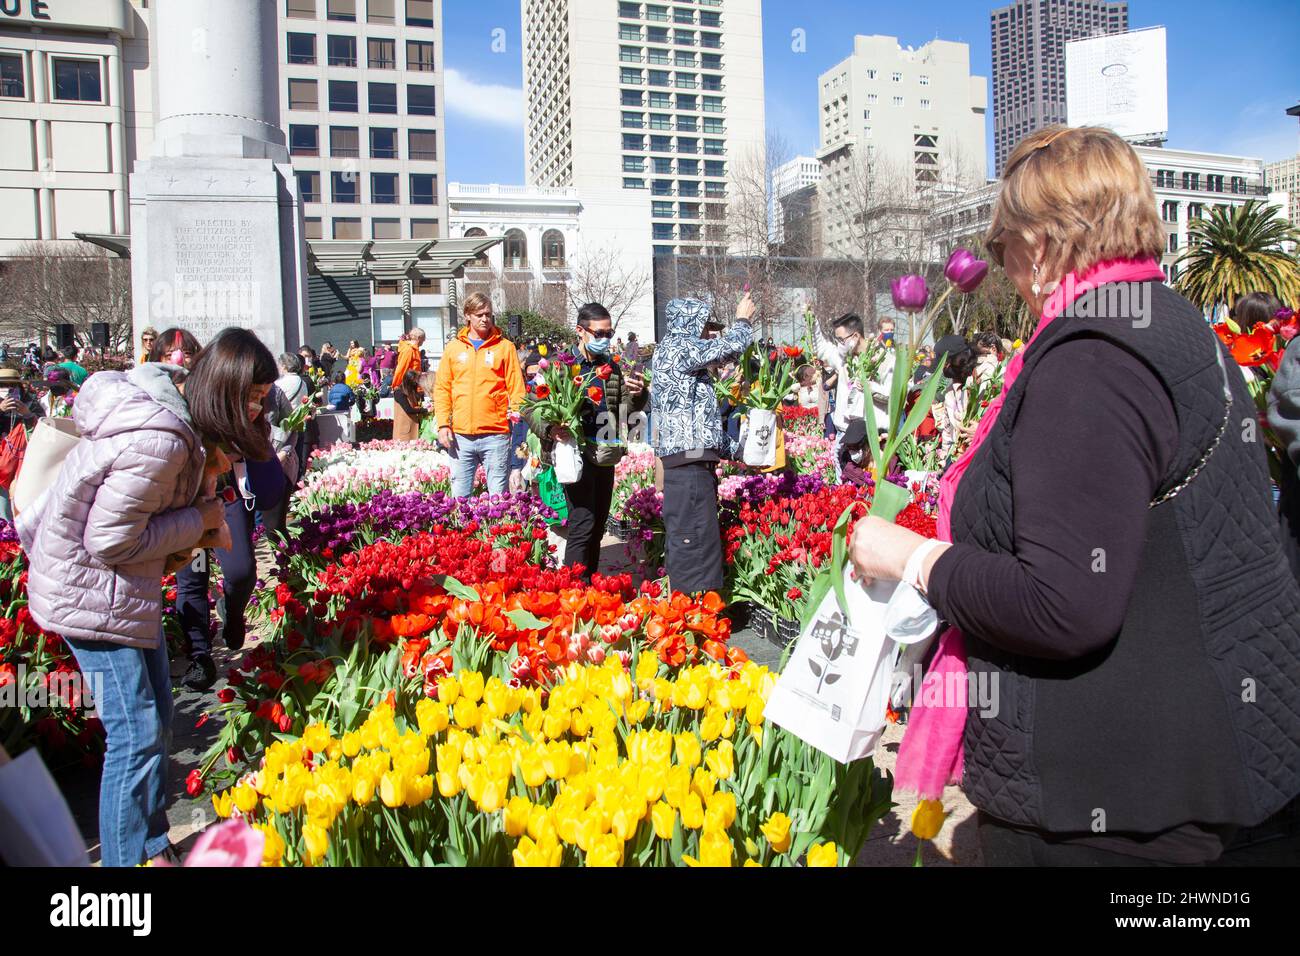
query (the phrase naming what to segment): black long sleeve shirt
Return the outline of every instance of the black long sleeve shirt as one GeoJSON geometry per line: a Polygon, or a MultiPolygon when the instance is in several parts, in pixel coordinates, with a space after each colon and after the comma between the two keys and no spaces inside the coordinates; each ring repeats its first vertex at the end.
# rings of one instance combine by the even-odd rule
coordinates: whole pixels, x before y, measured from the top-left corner
{"type": "Polygon", "coordinates": [[[929,600],[950,623],[1005,651],[1041,658],[1072,659],[1104,646],[1118,634],[1138,572],[1151,500],[1172,461],[1179,433],[1171,399],[1154,373],[1138,358],[1108,341],[1088,338],[1068,341],[1052,349],[1034,369],[1012,437],[1010,465],[1014,492],[1014,553],[995,555],[959,542],[936,561],[929,580],[929,600]]]}

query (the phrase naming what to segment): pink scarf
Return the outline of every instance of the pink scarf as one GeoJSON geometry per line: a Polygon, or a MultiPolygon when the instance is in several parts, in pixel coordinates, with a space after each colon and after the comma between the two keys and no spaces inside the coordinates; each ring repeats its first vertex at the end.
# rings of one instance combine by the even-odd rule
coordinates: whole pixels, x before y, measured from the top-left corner
{"type": "MultiPolygon", "coordinates": [[[[967,668],[964,636],[958,628],[950,627],[940,638],[938,649],[920,688],[913,688],[913,704],[895,768],[895,789],[916,792],[921,799],[940,799],[948,782],[960,783],[963,770],[963,734],[967,711],[967,668]]],[[[940,539],[951,542],[951,507],[957,488],[974,455],[991,431],[1009,391],[1023,368],[1025,354],[1048,325],[1089,289],[1109,283],[1161,280],[1165,278],[1156,259],[1142,260],[1113,260],[1098,264],[1080,276],[1070,272],[1044,303],[1041,319],[1028,344],[1007,364],[1002,391],[983,415],[968,449],[950,466],[940,482],[938,531],[940,539]]]]}

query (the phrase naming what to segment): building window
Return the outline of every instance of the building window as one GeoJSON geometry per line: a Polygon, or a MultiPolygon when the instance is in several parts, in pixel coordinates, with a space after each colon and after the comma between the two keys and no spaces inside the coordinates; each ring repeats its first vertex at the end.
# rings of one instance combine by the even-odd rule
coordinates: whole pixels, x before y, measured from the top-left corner
{"type": "Polygon", "coordinates": [[[356,0],[327,0],[327,18],[331,20],[356,22],[356,0]]]}
{"type": "Polygon", "coordinates": [[[548,230],[543,237],[543,268],[557,268],[565,268],[565,242],[562,233],[556,230],[548,230]]]}
{"type": "Polygon", "coordinates": [[[329,66],[346,67],[356,67],[356,38],[349,36],[340,36],[330,35],[327,39],[327,61],[329,66]]]}
{"type": "Polygon", "coordinates": [[[410,203],[418,205],[437,205],[437,176],[433,174],[423,174],[411,173],[410,178],[410,203]]]}
{"type": "Polygon", "coordinates": [[[1188,207],[1188,217],[1189,221],[1203,218],[1203,205],[1199,203],[1190,203],[1188,207]]]}
{"type": "Polygon", "coordinates": [[[1224,178],[1222,174],[1207,174],[1206,181],[1206,191],[1223,192],[1224,178]]]}
{"type": "Polygon", "coordinates": [[[645,180],[642,178],[625,177],[623,181],[623,189],[645,189],[645,180]]]}
{"type": "Polygon", "coordinates": [[[378,83],[370,82],[368,86],[368,96],[369,112],[377,114],[394,114],[398,113],[397,104],[397,85],[392,83],[378,83]]]}
{"type": "Polygon", "coordinates": [[[316,63],[316,50],[315,45],[316,39],[315,34],[287,33],[287,63],[292,64],[305,64],[310,65],[316,63]]]}
{"type": "Polygon", "coordinates": [[[22,54],[0,53],[0,97],[25,99],[25,72],[22,54]]]}
{"type": "Polygon", "coordinates": [[[904,104],[904,98],[901,96],[894,96],[892,99],[892,105],[895,107],[902,107],[904,104]]]}
{"type": "Polygon", "coordinates": [[[1173,201],[1164,201],[1161,208],[1162,221],[1169,223],[1176,223],[1178,220],[1178,203],[1173,201]]]}
{"type": "Polygon", "coordinates": [[[334,240],[362,240],[361,219],[344,217],[332,219],[333,235],[334,240]]]}
{"type": "Polygon", "coordinates": [[[891,75],[891,81],[895,83],[901,83],[902,79],[902,75],[901,72],[893,72],[891,75]]]}
{"type": "Polygon", "coordinates": [[[406,14],[405,18],[407,26],[426,27],[434,27],[434,7],[433,0],[406,0],[406,14]]]}
{"type": "Polygon", "coordinates": [[[360,194],[357,176],[355,172],[332,172],[331,177],[331,198],[334,203],[356,204],[360,202],[360,194]]]}
{"type": "Polygon", "coordinates": [[[317,16],[316,5],[316,0],[287,0],[286,7],[286,16],[289,18],[310,19],[314,20],[317,16]]]}
{"type": "Polygon", "coordinates": [[[368,43],[368,66],[372,69],[395,69],[395,41],[390,38],[369,38],[368,43]]]}
{"type": "Polygon", "coordinates": [[[417,130],[413,129],[408,131],[408,159],[415,161],[433,161],[437,159],[437,148],[436,131],[430,130],[417,130]]]}
{"type": "Polygon", "coordinates": [[[396,204],[400,202],[398,180],[398,173],[371,173],[371,202],[377,204],[396,204]]]}
{"type": "Polygon", "coordinates": [[[1199,190],[1199,173],[1193,172],[1184,172],[1182,175],[1182,188],[1186,190],[1199,190]]]}
{"type": "Polygon", "coordinates": [[[435,71],[434,50],[434,43],[430,41],[413,41],[407,40],[407,69],[416,72],[431,72],[435,71]]]}
{"type": "Polygon", "coordinates": [[[928,86],[930,82],[928,75],[920,75],[918,79],[919,85],[924,86],[928,86]]]}
{"type": "Polygon", "coordinates": [[[308,239],[323,239],[322,225],[322,221],[320,217],[308,217],[304,219],[305,227],[305,237],[308,239]]]}
{"type": "Polygon", "coordinates": [[[289,97],[289,109],[294,110],[301,110],[314,111],[318,109],[317,80],[291,79],[288,81],[289,97]]]}
{"type": "Polygon", "coordinates": [[[300,171],[295,173],[302,202],[321,202],[320,179],[320,172],[300,171]]]}
{"type": "Polygon", "coordinates": [[[355,127],[330,127],[330,153],[331,157],[355,158],[360,156],[359,141],[359,130],[355,127]]]}
{"type": "Polygon", "coordinates": [[[319,142],[318,127],[314,125],[291,125],[289,127],[289,137],[290,155],[295,156],[319,156],[319,142]]]}
{"type": "Polygon", "coordinates": [[[358,90],[356,81],[346,81],[330,80],[328,84],[329,98],[329,110],[335,112],[358,112],[358,90]]]}
{"type": "Polygon", "coordinates": [[[517,229],[511,229],[506,234],[504,244],[504,260],[507,267],[519,269],[528,268],[527,241],[523,232],[517,229]]]}
{"type": "MultiPolygon", "coordinates": [[[[373,294],[378,295],[401,295],[402,281],[397,279],[375,279],[373,282],[373,294]]],[[[372,225],[372,232],[376,223],[381,221],[375,221],[372,225]]],[[[391,220],[382,220],[386,222],[391,220]]]]}
{"type": "Polygon", "coordinates": [[[431,116],[436,115],[435,86],[408,85],[406,89],[407,95],[407,115],[418,115],[431,116]]]}
{"type": "Polygon", "coordinates": [[[920,101],[920,108],[923,110],[931,110],[931,100],[923,98],[920,101]]]}
{"type": "Polygon", "coordinates": [[[1175,185],[1175,173],[1171,170],[1161,169],[1156,172],[1156,187],[1171,188],[1175,185]]]}
{"type": "MultiPolygon", "coordinates": [[[[436,219],[411,219],[410,224],[411,239],[436,239],[439,235],[438,226],[440,222],[436,219]]],[[[487,257],[481,257],[485,265],[487,257]]]]}
{"type": "Polygon", "coordinates": [[[372,127],[369,132],[370,140],[370,157],[378,159],[399,159],[397,129],[372,127]]]}
{"type": "Polygon", "coordinates": [[[1173,253],[1177,252],[1179,247],[1179,242],[1177,233],[1171,233],[1168,237],[1168,246],[1167,248],[1168,252],[1173,253]]]}
{"type": "Polygon", "coordinates": [[[395,24],[395,0],[367,0],[367,20],[372,23],[395,24]]]}
{"type": "Polygon", "coordinates": [[[866,71],[867,79],[870,80],[874,80],[876,77],[876,69],[869,69],[866,71]]]}
{"type": "Polygon", "coordinates": [[[102,93],[99,60],[71,59],[54,58],[53,62],[54,100],[98,103],[102,102],[102,93]]]}

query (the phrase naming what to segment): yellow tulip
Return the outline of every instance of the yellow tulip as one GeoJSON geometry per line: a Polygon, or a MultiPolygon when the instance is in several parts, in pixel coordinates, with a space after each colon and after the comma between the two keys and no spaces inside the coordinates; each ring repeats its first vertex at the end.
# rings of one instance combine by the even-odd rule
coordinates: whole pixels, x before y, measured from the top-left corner
{"type": "Polygon", "coordinates": [[[460,684],[460,693],[474,703],[479,702],[482,698],[485,686],[484,676],[478,672],[461,672],[458,676],[460,684]]]}
{"type": "Polygon", "coordinates": [[[231,791],[227,790],[219,794],[213,793],[212,798],[214,811],[219,819],[227,819],[232,815],[234,802],[231,791]]]}
{"type": "Polygon", "coordinates": [[[284,841],[274,827],[269,824],[254,824],[254,828],[263,833],[264,839],[262,862],[262,866],[278,866],[281,860],[285,849],[284,841]]]}
{"type": "Polygon", "coordinates": [[[673,834],[677,813],[668,803],[658,802],[651,809],[651,819],[657,837],[663,840],[670,840],[673,834]]]}
{"type": "Polygon", "coordinates": [[[532,805],[527,798],[520,796],[512,796],[504,807],[503,820],[504,829],[508,836],[519,837],[527,831],[532,805]]]}
{"type": "Polygon", "coordinates": [[[538,345],[538,352],[542,357],[546,357],[548,353],[548,346],[544,343],[538,345]]]}
{"type": "Polygon", "coordinates": [[[365,750],[374,750],[379,748],[380,744],[380,738],[379,727],[374,723],[368,720],[360,729],[358,733],[361,745],[365,750]]]}
{"type": "Polygon", "coordinates": [[[716,778],[710,771],[703,767],[697,767],[691,782],[692,790],[698,793],[702,800],[707,800],[716,788],[716,778]]]}
{"type": "Polygon", "coordinates": [[[456,726],[467,729],[477,727],[481,719],[479,705],[469,698],[463,696],[458,698],[453,708],[453,716],[456,726]]]}
{"type": "Polygon", "coordinates": [[[434,788],[433,776],[427,774],[422,774],[411,778],[407,781],[405,797],[406,806],[412,808],[420,805],[431,799],[434,788]]]}
{"type": "Polygon", "coordinates": [[[623,842],[611,833],[596,838],[591,847],[586,853],[585,864],[589,867],[617,867],[621,865],[623,854],[623,842]]]}
{"type": "Polygon", "coordinates": [[[707,813],[716,815],[721,823],[721,829],[729,829],[737,816],[737,807],[735,794],[725,791],[717,791],[709,796],[706,801],[707,813]]]}
{"type": "Polygon", "coordinates": [[[312,723],[305,730],[302,737],[303,742],[306,747],[316,753],[323,753],[328,747],[332,738],[328,730],[322,723],[312,723]]]}
{"type": "Polygon", "coordinates": [[[357,756],[362,747],[360,736],[357,732],[349,732],[344,735],[342,739],[342,749],[344,754],[350,758],[357,756]]]}
{"type": "Polygon", "coordinates": [[[530,808],[527,823],[527,834],[535,841],[540,840],[546,834],[550,834],[553,838],[558,838],[558,832],[552,814],[548,808],[534,803],[530,808]]]}
{"type": "Polygon", "coordinates": [[[373,799],[375,787],[375,779],[368,774],[353,774],[352,800],[359,805],[366,805],[373,799]]]}
{"type": "Polygon", "coordinates": [[[808,850],[806,863],[807,867],[837,867],[839,863],[838,851],[834,842],[828,842],[824,844],[815,844],[808,850]]]}
{"type": "Polygon", "coordinates": [[[523,837],[517,847],[511,854],[515,867],[557,867],[561,864],[562,848],[554,838],[544,838],[535,842],[528,837],[523,837]]]}
{"type": "Polygon", "coordinates": [[[699,829],[704,825],[705,810],[703,802],[699,794],[692,790],[686,797],[680,809],[683,827],[692,830],[699,829]]]}
{"type": "Polygon", "coordinates": [[[913,811],[911,822],[911,833],[920,840],[934,840],[942,828],[947,816],[940,800],[921,800],[913,811]]]}
{"type": "Polygon", "coordinates": [[[438,791],[442,797],[449,799],[455,796],[461,792],[462,788],[458,775],[455,773],[438,772],[435,777],[438,791]]]}
{"type": "Polygon", "coordinates": [[[449,707],[453,707],[460,693],[460,685],[456,678],[448,676],[439,679],[437,683],[438,689],[438,700],[449,707]]]}
{"type": "Polygon", "coordinates": [[[722,832],[707,832],[700,838],[700,853],[699,860],[695,865],[706,867],[728,867],[732,866],[733,846],[728,837],[722,832]]]}
{"type": "Polygon", "coordinates": [[[431,737],[447,729],[450,722],[450,715],[447,705],[443,702],[424,698],[417,705],[416,711],[419,730],[425,737],[431,737]]]}
{"type": "Polygon", "coordinates": [[[778,853],[784,853],[790,848],[792,841],[792,821],[785,813],[775,812],[760,828],[772,849],[778,853]]]}
{"type": "Polygon", "coordinates": [[[675,808],[680,809],[684,802],[691,786],[690,770],[685,765],[677,764],[670,768],[667,774],[667,780],[664,791],[664,796],[668,804],[675,808]]]}
{"type": "Polygon", "coordinates": [[[405,800],[405,779],[396,772],[388,772],[382,775],[379,788],[380,796],[383,803],[390,808],[395,808],[404,804],[405,800]]]}
{"type": "Polygon", "coordinates": [[[701,745],[698,737],[692,732],[687,731],[679,734],[675,737],[677,760],[678,764],[690,768],[695,768],[701,761],[701,745]]]}
{"type": "Polygon", "coordinates": [[[323,858],[328,850],[330,841],[328,833],[323,827],[311,822],[303,824],[302,833],[304,845],[313,863],[323,858]]]}
{"type": "Polygon", "coordinates": [[[504,806],[506,791],[506,785],[499,781],[484,774],[484,781],[482,785],[476,802],[479,810],[487,815],[495,812],[504,806]]]}
{"type": "Polygon", "coordinates": [[[257,792],[252,786],[242,784],[233,788],[232,795],[235,807],[245,816],[257,807],[259,800],[257,792]]]}
{"type": "Polygon", "coordinates": [[[730,741],[722,740],[718,747],[708,752],[705,757],[705,764],[711,773],[719,779],[730,779],[734,772],[734,748],[730,741]]]}

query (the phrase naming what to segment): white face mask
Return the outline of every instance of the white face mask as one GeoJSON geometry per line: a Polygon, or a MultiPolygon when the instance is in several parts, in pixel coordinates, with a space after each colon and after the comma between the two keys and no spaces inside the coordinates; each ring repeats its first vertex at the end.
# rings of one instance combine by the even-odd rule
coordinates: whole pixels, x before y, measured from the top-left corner
{"type": "Polygon", "coordinates": [[[852,354],[853,344],[853,339],[852,339],[837,342],[837,351],[842,358],[846,358],[852,354]]]}
{"type": "Polygon", "coordinates": [[[864,458],[864,452],[861,450],[855,450],[849,452],[849,457],[852,462],[856,464],[861,464],[864,458]]]}

